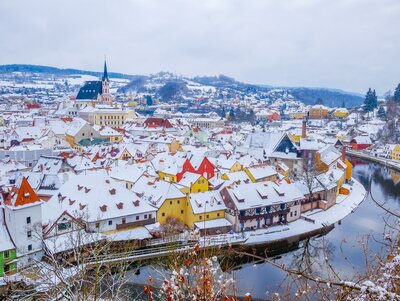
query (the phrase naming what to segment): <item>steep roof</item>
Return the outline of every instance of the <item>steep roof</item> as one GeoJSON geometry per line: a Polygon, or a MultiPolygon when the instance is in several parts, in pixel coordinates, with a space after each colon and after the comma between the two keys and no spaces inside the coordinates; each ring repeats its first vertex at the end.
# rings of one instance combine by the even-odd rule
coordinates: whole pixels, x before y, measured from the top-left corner
{"type": "Polygon", "coordinates": [[[102,81],[109,81],[108,72],[107,73],[107,68],[106,59],[104,62],[104,70],[102,78],[102,81]]]}
{"type": "Polygon", "coordinates": [[[6,195],[4,201],[5,205],[10,206],[14,206],[14,207],[27,205],[29,204],[33,204],[41,201],[37,195],[34,191],[29,183],[25,177],[23,177],[19,188],[15,187],[12,188],[10,192],[6,193],[6,195]]]}
{"type": "Polygon", "coordinates": [[[78,93],[76,98],[77,100],[82,99],[96,99],[99,94],[101,95],[102,93],[102,81],[86,81],[84,85],[80,89],[78,93]]]}

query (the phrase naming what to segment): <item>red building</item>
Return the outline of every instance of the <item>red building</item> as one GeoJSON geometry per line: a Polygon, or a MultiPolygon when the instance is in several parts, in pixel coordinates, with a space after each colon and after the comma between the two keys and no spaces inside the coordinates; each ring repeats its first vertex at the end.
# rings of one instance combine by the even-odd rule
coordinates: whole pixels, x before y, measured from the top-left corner
{"type": "Polygon", "coordinates": [[[215,176],[215,168],[213,164],[209,161],[207,157],[204,157],[203,159],[197,168],[195,172],[205,177],[207,180],[215,176]]]}
{"type": "Polygon", "coordinates": [[[182,167],[182,171],[176,174],[178,183],[182,178],[184,173],[186,172],[190,172],[195,173],[195,170],[191,163],[188,159],[186,159],[182,167]]]}
{"type": "Polygon", "coordinates": [[[350,145],[351,149],[356,150],[361,150],[365,149],[369,147],[373,144],[371,140],[368,136],[356,136],[358,137],[354,137],[350,142],[350,145]]]}
{"type": "Polygon", "coordinates": [[[170,123],[168,119],[152,117],[148,117],[144,122],[145,126],[148,128],[155,128],[159,127],[164,128],[173,128],[172,124],[170,123]]]}

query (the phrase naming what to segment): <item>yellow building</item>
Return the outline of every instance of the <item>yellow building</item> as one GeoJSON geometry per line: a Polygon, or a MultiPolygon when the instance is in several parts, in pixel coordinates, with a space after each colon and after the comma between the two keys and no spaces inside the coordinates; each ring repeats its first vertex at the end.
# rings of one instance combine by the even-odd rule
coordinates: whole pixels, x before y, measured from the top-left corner
{"type": "Polygon", "coordinates": [[[182,178],[178,183],[181,191],[186,194],[194,193],[203,192],[209,191],[209,184],[208,180],[201,175],[194,173],[189,172],[185,172],[182,178]]]}
{"type": "Polygon", "coordinates": [[[400,144],[397,144],[393,149],[391,153],[391,159],[394,160],[400,161],[400,144]]]}
{"type": "Polygon", "coordinates": [[[177,181],[177,175],[175,174],[170,174],[166,172],[159,170],[157,172],[160,178],[161,179],[172,183],[176,183],[177,181]]]}
{"type": "Polygon", "coordinates": [[[69,143],[71,147],[76,148],[76,147],[81,148],[77,145],[85,140],[85,141],[89,141],[95,139],[100,139],[100,134],[95,130],[94,130],[92,126],[86,122],[82,120],[81,121],[77,121],[71,124],[71,125],[67,130],[65,134],[65,138],[68,143],[69,143]]]}
{"type": "Polygon", "coordinates": [[[136,193],[138,197],[143,199],[156,208],[157,208],[156,221],[160,223],[166,223],[169,218],[175,218],[183,223],[186,221],[187,201],[187,196],[175,185],[177,184],[170,183],[144,173],[134,184],[131,189],[132,191],[136,193]]]}
{"type": "MultiPolygon", "coordinates": [[[[139,197],[144,199],[157,209],[156,217],[156,221],[162,224],[166,223],[171,219],[175,219],[186,225],[188,228],[193,229],[195,222],[206,221],[214,219],[220,219],[225,217],[225,205],[218,191],[202,192],[187,195],[179,189],[178,184],[168,182],[143,174],[134,184],[131,189],[139,197]]],[[[205,186],[201,183],[199,184],[193,184],[193,187],[205,186]]],[[[201,182],[204,178],[200,176],[201,182]]]]}
{"type": "Polygon", "coordinates": [[[311,107],[309,111],[309,117],[312,119],[321,119],[327,117],[328,113],[329,113],[329,109],[326,107],[322,105],[315,105],[311,107]]]}
{"type": "Polygon", "coordinates": [[[225,211],[226,207],[220,195],[219,191],[211,191],[207,192],[199,193],[189,195],[187,204],[188,206],[186,223],[190,229],[193,229],[195,223],[225,218],[225,211]]]}
{"type": "Polygon", "coordinates": [[[257,165],[259,166],[254,166],[246,168],[244,168],[244,170],[249,177],[253,183],[258,182],[271,181],[275,181],[277,178],[278,174],[276,170],[270,166],[268,165],[257,165]]]}
{"type": "Polygon", "coordinates": [[[89,105],[83,109],[79,111],[79,116],[90,123],[94,125],[105,126],[114,127],[112,128],[123,126],[127,120],[136,116],[134,109],[129,108],[126,109],[114,106],[106,105],[99,105],[95,107],[89,105]]]}
{"type": "Polygon", "coordinates": [[[109,142],[116,143],[121,142],[123,138],[123,134],[107,126],[103,126],[95,125],[93,127],[99,134],[101,139],[108,139],[109,142]]]}
{"type": "Polygon", "coordinates": [[[333,115],[335,117],[344,119],[345,118],[349,115],[349,111],[345,108],[338,108],[334,110],[333,115]]]}

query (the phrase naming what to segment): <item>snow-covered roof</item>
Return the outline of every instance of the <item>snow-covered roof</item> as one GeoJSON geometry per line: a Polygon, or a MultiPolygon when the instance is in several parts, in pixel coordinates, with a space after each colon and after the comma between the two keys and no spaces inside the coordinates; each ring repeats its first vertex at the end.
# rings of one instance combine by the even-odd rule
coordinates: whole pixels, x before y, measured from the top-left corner
{"type": "Polygon", "coordinates": [[[219,192],[220,191],[212,191],[204,192],[192,194],[189,195],[189,200],[194,214],[198,214],[206,212],[210,212],[215,211],[224,210],[227,208],[226,207],[219,192]]]}
{"type": "Polygon", "coordinates": [[[316,139],[306,138],[300,138],[300,148],[303,150],[318,150],[320,146],[317,140],[316,139]]]}
{"type": "Polygon", "coordinates": [[[143,200],[146,201],[154,207],[159,208],[163,203],[167,199],[172,199],[185,197],[185,194],[178,189],[174,183],[167,182],[155,177],[152,177],[144,173],[136,182],[131,189],[134,192],[143,200]]]}
{"type": "Polygon", "coordinates": [[[281,183],[269,182],[244,184],[236,185],[227,189],[227,190],[236,206],[238,210],[243,210],[251,208],[257,208],[266,206],[300,200],[304,198],[304,195],[295,184],[282,181],[281,183]],[[284,192],[282,193],[277,192],[284,192]]]}
{"type": "Polygon", "coordinates": [[[140,198],[134,193],[110,177],[105,170],[84,171],[81,174],[72,176],[59,190],[59,195],[54,195],[42,208],[43,220],[53,220],[62,214],[62,212],[66,211],[75,217],[81,217],[87,221],[94,221],[107,219],[154,211],[154,208],[140,198]]]}
{"type": "Polygon", "coordinates": [[[195,183],[201,176],[201,175],[195,173],[189,172],[185,172],[183,176],[179,182],[177,183],[185,187],[191,187],[191,185],[195,183]]]}
{"type": "Polygon", "coordinates": [[[357,136],[352,139],[353,140],[358,144],[372,144],[372,142],[369,136],[357,136]]]}
{"type": "Polygon", "coordinates": [[[256,179],[254,180],[260,180],[277,174],[276,170],[272,167],[268,165],[257,165],[259,166],[254,166],[247,168],[248,172],[256,179]]]}
{"type": "Polygon", "coordinates": [[[224,218],[218,218],[220,219],[207,220],[200,222],[195,222],[194,224],[196,229],[197,228],[202,230],[205,229],[209,229],[225,227],[231,227],[232,225],[233,224],[226,219],[224,218]]]}

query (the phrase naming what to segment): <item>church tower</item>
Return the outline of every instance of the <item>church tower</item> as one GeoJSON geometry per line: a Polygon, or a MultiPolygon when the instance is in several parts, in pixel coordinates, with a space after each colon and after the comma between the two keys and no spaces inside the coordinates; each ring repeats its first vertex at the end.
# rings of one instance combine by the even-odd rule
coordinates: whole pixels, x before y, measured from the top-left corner
{"type": "Polygon", "coordinates": [[[102,78],[102,96],[101,94],[102,101],[107,102],[111,102],[112,100],[112,98],[110,94],[109,85],[109,80],[106,61],[105,59],[104,64],[104,70],[102,78]]]}

